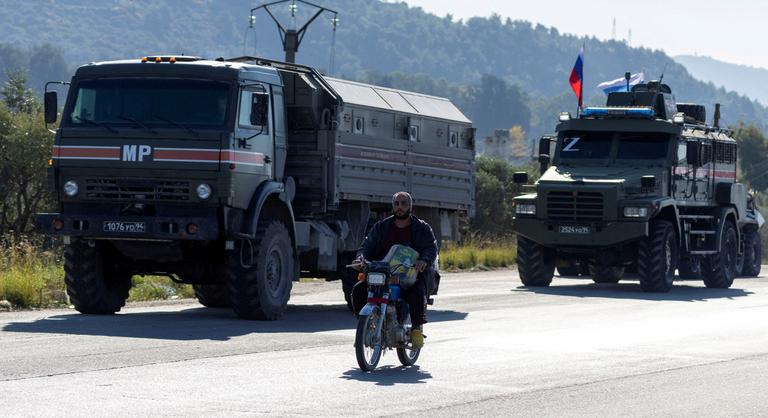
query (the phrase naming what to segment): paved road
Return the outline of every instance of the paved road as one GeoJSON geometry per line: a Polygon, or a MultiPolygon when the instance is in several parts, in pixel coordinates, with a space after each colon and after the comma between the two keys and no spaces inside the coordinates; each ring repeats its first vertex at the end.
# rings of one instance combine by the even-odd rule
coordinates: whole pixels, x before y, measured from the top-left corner
{"type": "Polygon", "coordinates": [[[352,345],[354,324],[335,283],[301,283],[295,287],[287,317],[278,322],[251,322],[236,319],[228,309],[205,309],[190,301],[152,306],[131,306],[114,316],[84,316],[68,310],[0,313],[0,410],[3,415],[173,415],[366,416],[373,415],[480,416],[768,416],[768,278],[739,279],[730,290],[711,290],[696,282],[679,282],[671,294],[655,295],[641,293],[636,282],[598,286],[585,279],[556,278],[551,288],[532,291],[521,287],[515,270],[447,275],[426,329],[429,338],[417,368],[399,368],[395,353],[386,354],[378,371],[364,374],[357,369],[352,345]]]}

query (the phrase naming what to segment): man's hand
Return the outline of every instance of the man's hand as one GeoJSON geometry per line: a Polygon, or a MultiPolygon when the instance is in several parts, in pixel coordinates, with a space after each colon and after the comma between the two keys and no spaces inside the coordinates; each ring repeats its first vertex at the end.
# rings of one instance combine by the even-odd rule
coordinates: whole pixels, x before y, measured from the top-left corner
{"type": "Polygon", "coordinates": [[[347,265],[347,267],[349,267],[358,271],[362,271],[364,264],[364,260],[362,256],[358,256],[355,260],[353,260],[351,264],[347,265]]]}
{"type": "Polygon", "coordinates": [[[422,272],[426,269],[427,265],[427,264],[425,261],[421,260],[417,260],[414,267],[418,272],[422,272]]]}

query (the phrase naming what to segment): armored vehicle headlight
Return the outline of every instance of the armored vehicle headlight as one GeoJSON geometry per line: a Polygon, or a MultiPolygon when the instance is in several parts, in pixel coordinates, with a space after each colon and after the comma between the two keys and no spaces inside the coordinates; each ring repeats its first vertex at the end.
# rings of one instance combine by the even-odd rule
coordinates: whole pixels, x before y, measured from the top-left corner
{"type": "Polygon", "coordinates": [[[78,193],[79,187],[77,183],[78,182],[72,181],[74,180],[70,180],[64,183],[63,189],[66,195],[70,197],[75,197],[78,193]]]}
{"type": "Polygon", "coordinates": [[[207,184],[203,183],[199,185],[198,185],[196,189],[197,194],[200,199],[205,200],[211,197],[212,191],[211,186],[207,184]]]}
{"type": "Polygon", "coordinates": [[[648,208],[646,207],[625,207],[624,210],[624,217],[628,217],[639,218],[646,217],[648,214],[648,208]]]}
{"type": "Polygon", "coordinates": [[[535,215],[536,213],[536,205],[532,203],[517,203],[515,206],[515,214],[530,215],[535,215]]]}

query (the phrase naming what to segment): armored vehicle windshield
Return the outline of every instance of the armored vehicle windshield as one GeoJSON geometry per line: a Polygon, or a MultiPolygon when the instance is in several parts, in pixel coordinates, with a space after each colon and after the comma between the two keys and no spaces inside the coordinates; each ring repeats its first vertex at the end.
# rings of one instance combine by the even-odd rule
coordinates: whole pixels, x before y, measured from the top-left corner
{"type": "MultiPolygon", "coordinates": [[[[569,165],[569,160],[606,160],[612,161],[617,160],[652,160],[665,161],[669,151],[669,142],[670,134],[654,133],[582,131],[580,132],[564,132],[558,146],[558,153],[559,161],[565,165],[569,165]]],[[[575,161],[571,161],[571,164],[579,164],[575,161]]]]}
{"type": "Polygon", "coordinates": [[[214,81],[171,79],[138,79],[116,79],[84,80],[77,84],[74,103],[70,111],[65,115],[63,123],[68,126],[99,125],[127,125],[176,126],[180,125],[200,127],[222,127],[226,120],[231,88],[227,83],[214,81]]]}

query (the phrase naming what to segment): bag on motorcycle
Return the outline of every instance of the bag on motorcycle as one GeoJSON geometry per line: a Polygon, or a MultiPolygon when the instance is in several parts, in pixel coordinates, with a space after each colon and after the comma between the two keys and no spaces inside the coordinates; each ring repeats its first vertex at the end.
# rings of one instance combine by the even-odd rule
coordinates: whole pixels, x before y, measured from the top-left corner
{"type": "Polygon", "coordinates": [[[392,274],[398,276],[400,280],[400,286],[405,289],[410,288],[416,282],[418,273],[414,267],[419,255],[417,251],[407,246],[398,244],[392,246],[387,254],[382,261],[388,262],[391,268],[398,267],[392,271],[392,274]]]}

